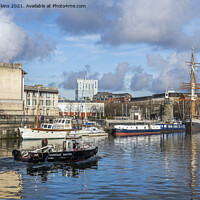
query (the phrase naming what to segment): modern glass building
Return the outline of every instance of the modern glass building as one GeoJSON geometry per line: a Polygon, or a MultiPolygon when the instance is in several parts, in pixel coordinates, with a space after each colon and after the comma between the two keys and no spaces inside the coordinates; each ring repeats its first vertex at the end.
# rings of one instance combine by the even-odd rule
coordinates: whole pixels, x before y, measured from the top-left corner
{"type": "Polygon", "coordinates": [[[86,98],[87,99],[88,99],[92,100],[93,96],[93,95],[97,94],[98,90],[98,80],[92,80],[94,79],[87,80],[81,79],[77,79],[77,83],[75,93],[75,100],[78,101],[82,99],[82,100],[86,98]]]}

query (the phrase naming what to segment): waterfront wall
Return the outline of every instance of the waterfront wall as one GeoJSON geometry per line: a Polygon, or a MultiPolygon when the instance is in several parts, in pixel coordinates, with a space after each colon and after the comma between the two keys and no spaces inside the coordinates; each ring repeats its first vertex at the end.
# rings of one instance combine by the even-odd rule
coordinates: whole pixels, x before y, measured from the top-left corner
{"type": "MultiPolygon", "coordinates": [[[[35,127],[35,116],[1,116],[0,121],[0,139],[13,138],[21,138],[20,133],[18,128],[20,127],[24,127],[25,126],[31,128],[31,127],[35,127]]],[[[39,122],[39,124],[45,122],[49,122],[50,118],[44,118],[44,120],[39,122]]]]}

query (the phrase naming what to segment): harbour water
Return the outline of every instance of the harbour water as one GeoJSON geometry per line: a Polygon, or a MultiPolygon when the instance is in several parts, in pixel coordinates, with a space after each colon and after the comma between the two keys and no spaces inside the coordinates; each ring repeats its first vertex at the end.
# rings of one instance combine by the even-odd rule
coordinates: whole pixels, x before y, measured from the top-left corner
{"type": "MultiPolygon", "coordinates": [[[[87,161],[71,165],[56,163],[30,164],[14,161],[11,154],[13,148],[27,147],[41,145],[41,141],[0,140],[0,199],[82,199],[123,199],[153,200],[158,199],[162,200],[169,199],[200,199],[200,134],[171,133],[169,134],[147,136],[123,137],[114,138],[112,137],[101,139],[85,139],[85,143],[95,143],[99,148],[99,152],[97,156],[87,161]]],[[[48,141],[53,144],[60,145],[62,140],[58,141],[48,141]]]]}

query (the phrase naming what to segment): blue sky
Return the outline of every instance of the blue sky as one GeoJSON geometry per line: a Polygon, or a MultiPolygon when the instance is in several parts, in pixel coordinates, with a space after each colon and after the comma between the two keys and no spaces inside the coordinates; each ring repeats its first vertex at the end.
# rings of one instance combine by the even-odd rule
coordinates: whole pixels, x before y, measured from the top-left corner
{"type": "Polygon", "coordinates": [[[25,84],[29,85],[42,84],[49,87],[58,87],[59,94],[70,99],[74,99],[75,81],[78,78],[84,78],[84,72],[87,71],[87,78],[99,79],[99,91],[106,91],[116,93],[122,93],[127,92],[135,96],[144,96],[163,92],[167,89],[177,89],[182,81],[189,82],[189,70],[184,61],[189,61],[191,57],[191,48],[194,47],[195,57],[196,61],[199,62],[200,51],[200,2],[196,0],[183,0],[179,1],[169,0],[56,0],[1,0],[0,4],[9,4],[10,8],[0,8],[0,62],[5,62],[22,63],[24,70],[29,73],[25,78],[25,84]],[[26,4],[55,4],[85,5],[86,8],[48,8],[43,9],[39,8],[26,8],[26,4]],[[13,3],[18,4],[22,4],[23,8],[10,9],[13,3]]]}

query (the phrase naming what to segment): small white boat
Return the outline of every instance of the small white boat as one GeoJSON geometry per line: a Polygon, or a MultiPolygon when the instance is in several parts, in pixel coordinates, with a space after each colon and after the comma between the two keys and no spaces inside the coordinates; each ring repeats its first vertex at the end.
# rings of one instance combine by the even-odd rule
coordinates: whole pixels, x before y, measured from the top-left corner
{"type": "Polygon", "coordinates": [[[19,128],[20,133],[22,138],[23,139],[27,140],[28,139],[41,139],[45,138],[50,139],[64,139],[69,131],[74,130],[72,126],[72,119],[70,118],[58,118],[60,119],[56,119],[53,124],[42,124],[41,128],[19,128]]]}
{"type": "Polygon", "coordinates": [[[85,127],[80,130],[72,131],[71,130],[67,136],[70,137],[70,136],[74,137],[72,136],[81,137],[108,137],[108,133],[107,133],[102,129],[95,127],[85,127]]]}

